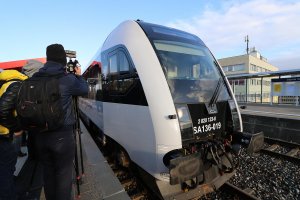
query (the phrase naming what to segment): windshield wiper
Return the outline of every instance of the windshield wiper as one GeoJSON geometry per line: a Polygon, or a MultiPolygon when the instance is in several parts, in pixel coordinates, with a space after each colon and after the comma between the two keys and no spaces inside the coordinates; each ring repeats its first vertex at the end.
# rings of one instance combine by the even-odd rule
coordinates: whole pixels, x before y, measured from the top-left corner
{"type": "MultiPolygon", "coordinates": [[[[218,82],[213,94],[213,95],[209,103],[209,106],[211,106],[215,104],[219,96],[221,89],[224,84],[222,81],[223,81],[222,77],[221,76],[218,80],[218,82]]],[[[215,59],[213,62],[218,69],[219,67],[219,66],[217,62],[216,61],[215,59]]]]}
{"type": "Polygon", "coordinates": [[[222,77],[221,76],[218,80],[218,82],[213,94],[208,104],[209,105],[205,104],[208,112],[210,114],[214,114],[218,112],[217,110],[216,103],[217,100],[219,96],[221,89],[223,85],[222,81],[223,81],[222,77]]]}
{"type": "Polygon", "coordinates": [[[217,100],[221,90],[219,89],[221,89],[223,84],[222,83],[222,78],[220,77],[218,81],[217,85],[215,89],[211,99],[209,103],[209,106],[211,106],[216,103],[217,100]]]}

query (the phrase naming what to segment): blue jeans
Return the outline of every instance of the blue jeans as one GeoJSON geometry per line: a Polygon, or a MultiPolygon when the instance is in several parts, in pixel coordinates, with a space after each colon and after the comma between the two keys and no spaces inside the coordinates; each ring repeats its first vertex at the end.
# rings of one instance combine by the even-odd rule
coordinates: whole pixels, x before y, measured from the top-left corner
{"type": "Polygon", "coordinates": [[[0,200],[14,200],[16,199],[16,195],[14,181],[14,176],[13,174],[15,170],[15,166],[17,161],[17,153],[15,149],[15,147],[11,141],[4,139],[0,139],[0,200]]]}
{"type": "Polygon", "coordinates": [[[72,128],[68,130],[64,129],[53,132],[40,133],[36,134],[35,138],[36,146],[38,154],[38,158],[43,165],[44,175],[44,186],[45,196],[47,200],[70,200],[71,198],[72,182],[73,162],[75,154],[75,142],[72,128]]]}

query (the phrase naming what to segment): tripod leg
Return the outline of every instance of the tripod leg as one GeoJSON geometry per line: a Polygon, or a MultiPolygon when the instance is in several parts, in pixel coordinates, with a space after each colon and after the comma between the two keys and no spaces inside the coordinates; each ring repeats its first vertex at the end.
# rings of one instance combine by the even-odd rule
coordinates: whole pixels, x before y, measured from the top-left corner
{"type": "Polygon", "coordinates": [[[78,99],[79,98],[75,97],[75,114],[77,127],[76,127],[77,129],[79,141],[80,158],[81,164],[81,168],[82,172],[81,176],[84,176],[84,166],[83,159],[82,148],[81,135],[80,120],[79,116],[78,103],[78,99]]]}
{"type": "MultiPolygon", "coordinates": [[[[77,131],[77,125],[75,124],[73,128],[74,137],[75,143],[75,167],[76,177],[77,193],[77,198],[80,198],[80,189],[79,184],[80,186],[80,180],[81,178],[79,174],[79,165],[78,158],[77,141],[76,133],[77,131]]],[[[74,96],[73,99],[73,106],[74,112],[76,112],[77,102],[74,96]]]]}
{"type": "Polygon", "coordinates": [[[79,128],[79,144],[80,150],[81,164],[81,168],[82,172],[81,176],[84,176],[84,165],[83,160],[82,149],[81,136],[81,132],[79,128]]]}
{"type": "MultiPolygon", "coordinates": [[[[77,196],[79,199],[80,195],[80,189],[79,185],[80,185],[79,181],[80,181],[79,169],[78,166],[79,168],[78,157],[77,149],[77,145],[76,143],[75,146],[75,164],[74,168],[75,166],[76,178],[77,192],[77,196]]],[[[75,141],[77,144],[76,140],[76,133],[74,134],[75,140],[75,141]]]]}

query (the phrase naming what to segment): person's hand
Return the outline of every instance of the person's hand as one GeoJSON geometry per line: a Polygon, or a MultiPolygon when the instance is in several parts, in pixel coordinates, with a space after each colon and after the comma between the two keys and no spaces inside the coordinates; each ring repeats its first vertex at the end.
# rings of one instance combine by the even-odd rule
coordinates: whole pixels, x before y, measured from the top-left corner
{"type": "Polygon", "coordinates": [[[23,131],[24,130],[20,130],[22,131],[14,132],[14,136],[17,137],[22,135],[23,131]]]}
{"type": "Polygon", "coordinates": [[[81,68],[76,66],[75,69],[75,75],[81,75],[81,68]]]}

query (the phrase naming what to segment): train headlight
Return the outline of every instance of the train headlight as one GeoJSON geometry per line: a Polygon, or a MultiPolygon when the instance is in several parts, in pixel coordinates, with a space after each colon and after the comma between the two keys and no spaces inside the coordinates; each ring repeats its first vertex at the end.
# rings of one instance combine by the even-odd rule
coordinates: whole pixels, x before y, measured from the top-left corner
{"type": "Polygon", "coordinates": [[[179,122],[181,131],[182,139],[184,143],[184,140],[192,139],[193,137],[192,122],[187,105],[179,104],[177,106],[176,104],[176,109],[179,122]]]}
{"type": "Polygon", "coordinates": [[[232,121],[233,124],[231,125],[234,127],[232,127],[234,131],[242,131],[242,129],[241,125],[240,120],[237,109],[235,102],[232,100],[228,100],[229,106],[231,111],[232,121]]]}
{"type": "Polygon", "coordinates": [[[177,111],[177,113],[179,121],[183,122],[187,122],[191,121],[189,114],[188,109],[186,105],[180,105],[176,107],[177,111]]]}

